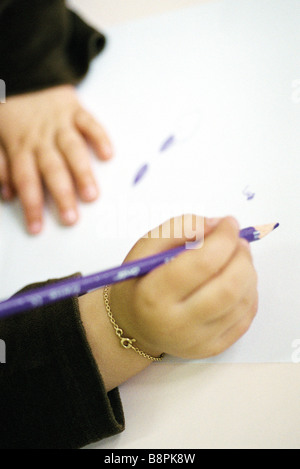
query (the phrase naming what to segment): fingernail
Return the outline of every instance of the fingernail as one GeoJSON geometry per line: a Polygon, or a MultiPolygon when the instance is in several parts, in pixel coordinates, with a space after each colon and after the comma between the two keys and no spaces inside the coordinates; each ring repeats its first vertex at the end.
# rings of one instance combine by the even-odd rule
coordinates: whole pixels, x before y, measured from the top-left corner
{"type": "Polygon", "coordinates": [[[63,220],[66,224],[70,225],[74,224],[77,220],[77,214],[75,210],[73,209],[72,209],[65,211],[62,215],[63,220]]]}
{"type": "Polygon", "coordinates": [[[113,155],[113,150],[111,146],[107,144],[104,144],[102,147],[102,151],[104,155],[107,159],[111,158],[113,155]]]}
{"type": "Polygon", "coordinates": [[[31,223],[28,228],[30,233],[34,235],[35,234],[39,234],[42,228],[42,223],[38,221],[31,223]]]}
{"type": "Polygon", "coordinates": [[[207,217],[206,222],[208,226],[213,228],[214,227],[215,227],[220,223],[221,219],[222,218],[208,218],[207,217]]]}
{"type": "Polygon", "coordinates": [[[93,200],[97,198],[98,194],[98,188],[93,185],[91,185],[87,187],[83,190],[83,195],[86,200],[93,200]]]}

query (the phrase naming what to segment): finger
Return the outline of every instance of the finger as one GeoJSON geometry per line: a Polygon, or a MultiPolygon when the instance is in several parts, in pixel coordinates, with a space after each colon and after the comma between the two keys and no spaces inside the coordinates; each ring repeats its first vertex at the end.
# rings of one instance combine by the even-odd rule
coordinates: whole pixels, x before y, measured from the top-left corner
{"type": "Polygon", "coordinates": [[[252,286],[249,291],[247,296],[244,297],[241,302],[237,305],[235,310],[227,317],[223,318],[224,322],[229,326],[221,336],[221,339],[227,337],[229,332],[238,325],[239,325],[245,321],[251,323],[256,316],[258,309],[259,297],[257,289],[255,286],[252,286]]]}
{"type": "Polygon", "coordinates": [[[232,318],[230,312],[236,309],[236,305],[240,304],[243,298],[249,298],[248,291],[252,292],[256,291],[257,285],[257,275],[253,265],[250,251],[246,246],[243,240],[239,240],[238,247],[230,261],[221,271],[208,282],[193,294],[185,300],[185,306],[186,308],[194,318],[201,317],[201,321],[205,320],[208,324],[217,321],[221,321],[221,325],[224,329],[230,327],[231,323],[236,321],[236,318],[232,318]],[[199,305],[201,305],[201,312],[199,306],[199,305]]]}
{"type": "Polygon", "coordinates": [[[248,294],[236,307],[231,313],[231,314],[218,320],[206,325],[202,323],[199,330],[195,324],[194,329],[195,332],[194,337],[190,336],[189,342],[192,348],[192,354],[189,358],[205,358],[218,355],[230,347],[246,333],[250,327],[256,315],[258,307],[258,296],[257,289],[253,288],[249,290],[248,294]],[[204,329],[205,333],[204,341],[199,338],[199,331],[204,329]]]}
{"type": "Polygon", "coordinates": [[[11,181],[10,177],[8,160],[5,153],[4,149],[0,146],[0,192],[1,196],[4,201],[8,201],[12,199],[14,195],[13,187],[11,181]]]}
{"type": "Polygon", "coordinates": [[[111,159],[113,155],[113,151],[112,144],[105,130],[104,129],[91,114],[84,109],[80,109],[77,113],[75,117],[75,125],[90,143],[96,154],[100,159],[105,160],[111,159]]]}
{"type": "Polygon", "coordinates": [[[217,355],[225,351],[240,339],[247,333],[251,326],[256,316],[258,308],[258,297],[257,295],[252,304],[242,316],[241,314],[237,321],[222,334],[217,340],[214,346],[214,355],[217,355]]]}
{"type": "Polygon", "coordinates": [[[37,152],[38,155],[39,167],[45,183],[52,197],[59,212],[62,223],[69,226],[74,225],[78,219],[78,215],[74,185],[69,171],[60,154],[54,148],[50,147],[39,148],[37,152]]]}
{"type": "Polygon", "coordinates": [[[24,215],[27,228],[30,234],[38,234],[42,230],[43,220],[43,209],[44,201],[42,184],[33,153],[27,152],[19,153],[18,158],[10,158],[13,181],[23,208],[24,215]]]}
{"type": "Polygon", "coordinates": [[[182,301],[192,294],[196,290],[197,290],[205,283],[212,279],[218,272],[224,268],[231,258],[236,250],[239,238],[239,229],[236,221],[232,217],[227,217],[220,222],[210,235],[206,236],[203,245],[200,249],[187,250],[173,260],[169,263],[158,268],[147,275],[147,281],[153,281],[152,288],[157,288],[157,285],[163,285],[164,289],[164,294],[173,301],[178,302],[182,301]]]}
{"type": "Polygon", "coordinates": [[[86,143],[78,133],[70,127],[57,135],[57,141],[58,147],[62,153],[73,176],[79,193],[82,200],[87,202],[95,200],[98,197],[99,193],[98,187],[92,171],[91,166],[88,149],[86,143]]]}

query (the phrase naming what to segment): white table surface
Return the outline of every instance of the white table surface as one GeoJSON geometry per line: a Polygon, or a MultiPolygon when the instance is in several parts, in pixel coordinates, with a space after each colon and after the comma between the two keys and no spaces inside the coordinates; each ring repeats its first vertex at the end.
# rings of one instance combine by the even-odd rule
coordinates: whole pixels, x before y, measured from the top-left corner
{"type": "MultiPolygon", "coordinates": [[[[91,448],[116,449],[189,449],[194,448],[205,449],[223,448],[300,449],[300,381],[299,364],[232,364],[166,363],[151,366],[146,370],[120,387],[126,420],[126,430],[121,435],[107,439],[91,446],[91,448]]],[[[116,24],[192,5],[203,3],[208,0],[84,0],[70,0],[71,4],[96,26],[104,30],[116,24]]]]}

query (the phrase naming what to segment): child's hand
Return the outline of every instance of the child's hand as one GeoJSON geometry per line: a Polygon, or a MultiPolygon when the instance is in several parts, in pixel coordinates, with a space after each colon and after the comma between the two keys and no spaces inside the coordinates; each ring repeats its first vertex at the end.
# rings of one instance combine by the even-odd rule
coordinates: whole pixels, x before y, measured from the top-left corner
{"type": "Polygon", "coordinates": [[[44,199],[43,184],[47,188],[55,202],[62,222],[67,225],[73,225],[78,220],[78,213],[76,199],[76,191],[84,202],[94,201],[98,195],[98,187],[90,166],[90,160],[87,142],[92,146],[98,156],[103,160],[109,160],[112,155],[112,148],[108,137],[104,130],[88,112],[84,110],[78,101],[75,90],[72,86],[66,85],[34,93],[8,98],[6,103],[0,106],[0,177],[1,195],[4,200],[10,200],[16,192],[21,202],[28,231],[33,234],[39,233],[42,228],[44,199]]]}
{"type": "MultiPolygon", "coordinates": [[[[110,295],[111,309],[118,326],[124,330],[124,337],[136,338],[136,347],[154,356],[164,353],[183,358],[199,359],[219,354],[236,342],[249,328],[255,316],[258,304],[257,277],[252,261],[250,250],[247,242],[239,238],[239,228],[237,222],[230,216],[218,222],[217,227],[205,219],[205,238],[203,246],[199,249],[186,251],[169,263],[160,267],[143,277],[112,286],[110,295]]],[[[126,262],[160,252],[185,243],[186,239],[142,239],[136,244],[127,257],[126,262]]]]}

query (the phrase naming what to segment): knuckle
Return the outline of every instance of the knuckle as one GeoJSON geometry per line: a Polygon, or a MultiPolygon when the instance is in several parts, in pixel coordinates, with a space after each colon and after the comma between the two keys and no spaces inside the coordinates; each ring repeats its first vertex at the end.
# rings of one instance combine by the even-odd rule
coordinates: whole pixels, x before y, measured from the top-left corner
{"type": "Polygon", "coordinates": [[[26,218],[29,222],[31,221],[35,221],[40,218],[42,217],[41,207],[35,203],[27,203],[24,201],[23,205],[24,209],[24,213],[26,218]]]}
{"type": "Polygon", "coordinates": [[[39,165],[40,169],[44,174],[48,176],[51,175],[58,175],[62,170],[61,166],[58,162],[53,159],[49,158],[43,157],[39,159],[39,165]]]}
{"type": "Polygon", "coordinates": [[[76,168],[73,168],[73,172],[78,182],[81,186],[85,186],[94,183],[92,172],[85,164],[78,164],[77,163],[76,168]]]}
{"type": "Polygon", "coordinates": [[[72,189],[72,188],[67,185],[60,185],[55,188],[56,196],[56,198],[60,207],[66,207],[73,206],[74,204],[74,193],[72,189]]]}
{"type": "Polygon", "coordinates": [[[44,148],[39,150],[38,155],[38,167],[45,177],[62,175],[66,171],[66,167],[64,162],[62,158],[58,155],[51,149],[44,148]]]}
{"type": "Polygon", "coordinates": [[[65,126],[61,126],[57,131],[56,136],[57,143],[61,146],[67,145],[65,144],[68,143],[70,139],[70,134],[72,137],[72,133],[70,127],[65,126]]]}
{"type": "Polygon", "coordinates": [[[93,124],[94,120],[90,114],[84,110],[82,109],[80,109],[76,114],[75,118],[77,123],[82,124],[80,125],[87,126],[93,124]]]}
{"type": "Polygon", "coordinates": [[[73,151],[79,147],[79,144],[78,139],[71,135],[65,135],[63,139],[61,141],[61,147],[66,151],[73,151]]]}
{"type": "Polygon", "coordinates": [[[236,303],[240,295],[240,288],[238,288],[238,284],[233,280],[226,282],[221,288],[219,294],[222,303],[226,305],[231,305],[236,303]]]}
{"type": "Polygon", "coordinates": [[[25,151],[31,146],[30,143],[30,137],[27,135],[16,135],[12,141],[8,142],[6,146],[7,148],[8,153],[11,157],[13,156],[22,154],[25,151]]]}
{"type": "Polygon", "coordinates": [[[25,172],[21,170],[17,171],[13,171],[12,178],[14,184],[20,192],[21,191],[25,191],[32,186],[32,178],[25,172]]]}

